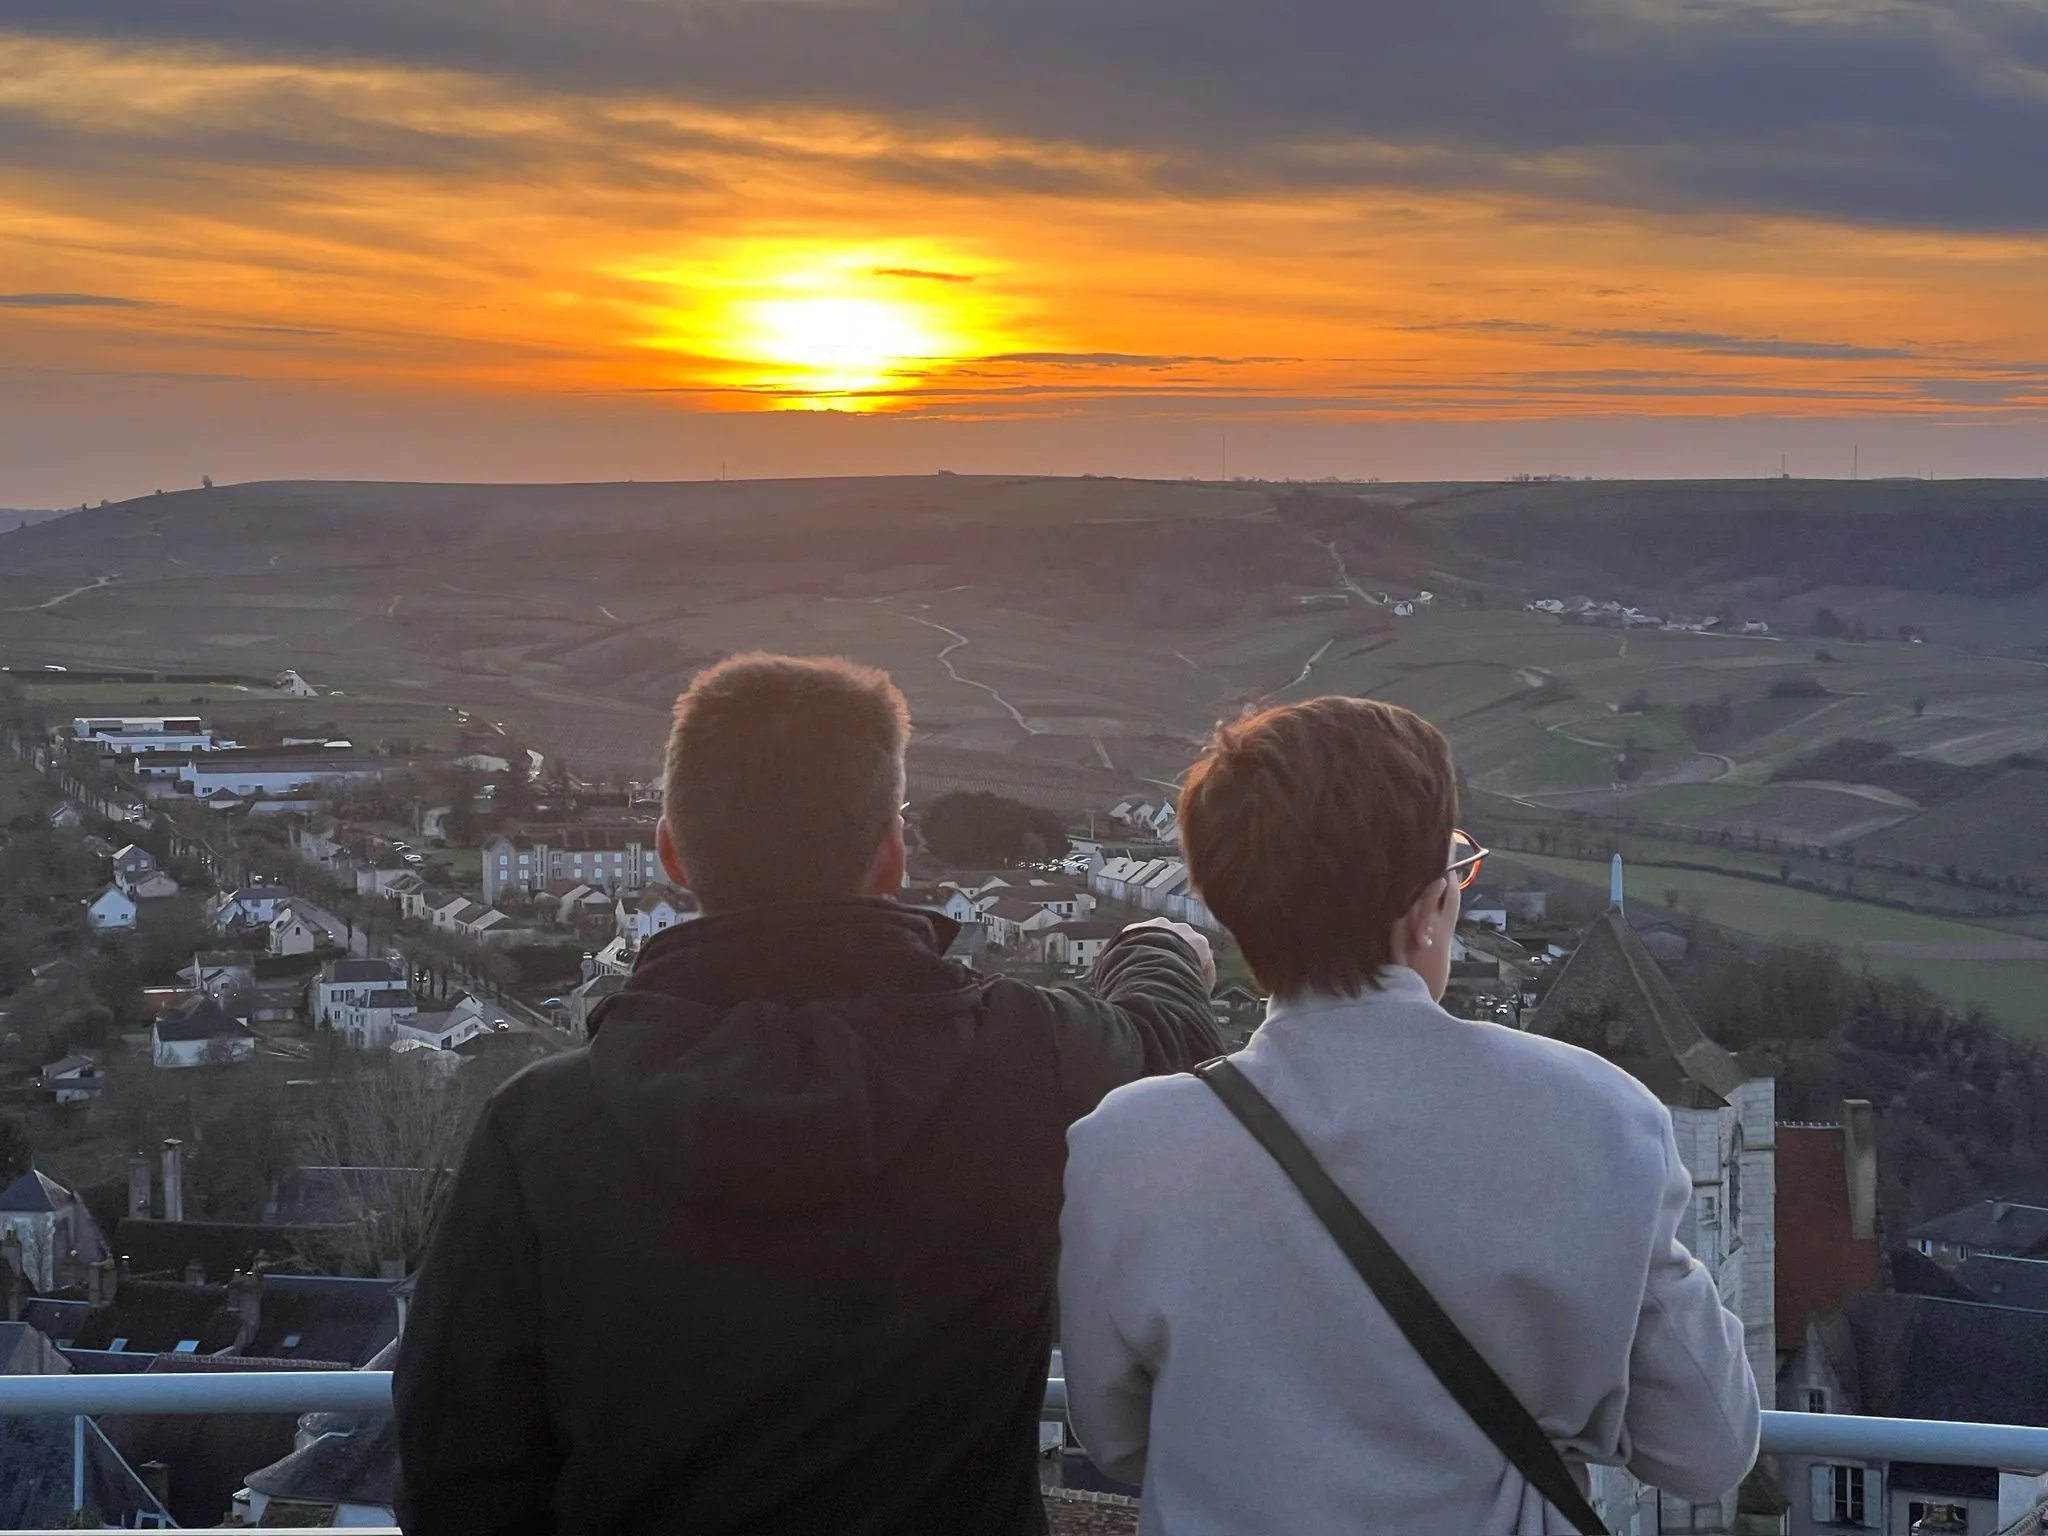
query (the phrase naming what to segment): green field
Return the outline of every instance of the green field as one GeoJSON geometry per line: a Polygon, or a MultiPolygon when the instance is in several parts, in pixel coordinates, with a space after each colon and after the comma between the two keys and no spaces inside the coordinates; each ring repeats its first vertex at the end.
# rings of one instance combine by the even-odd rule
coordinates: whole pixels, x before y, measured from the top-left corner
{"type": "Polygon", "coordinates": [[[1765,793],[1763,786],[1718,782],[1667,785],[1631,793],[1626,800],[1626,812],[1633,817],[1689,824],[1712,825],[1759,801],[1765,793]]]}
{"type": "Polygon", "coordinates": [[[1666,707],[1655,707],[1643,713],[1614,713],[1577,720],[1559,729],[1574,737],[1620,748],[1630,745],[1653,750],[1691,751],[1694,743],[1679,710],[1666,707]]]}
{"type": "Polygon", "coordinates": [[[1909,862],[1938,870],[1952,863],[1964,869],[1998,876],[2020,875],[2039,880],[2048,875],[2048,773],[2012,770],[1949,802],[1931,808],[1912,820],[1866,838],[1861,846],[1866,854],[1909,862]]]}
{"type": "Polygon", "coordinates": [[[1524,793],[1573,788],[1604,783],[1611,780],[1614,755],[1609,749],[1586,744],[1552,733],[1543,736],[1513,763],[1508,772],[1508,782],[1513,790],[1524,793]]]}
{"type": "MultiPolygon", "coordinates": [[[[1863,960],[1878,972],[1915,976],[1958,1008],[1977,1003],[1993,1008],[2001,1023],[2024,1033],[2048,1035],[2048,959],[1909,958],[1862,949],[1866,945],[1989,945],[2009,935],[1986,927],[1847,900],[1735,876],[1639,864],[1630,871],[1631,885],[1641,899],[1662,904],[1671,891],[1684,911],[1729,929],[1769,940],[1823,942],[1840,947],[1851,961],[1863,960]]],[[[1607,862],[1514,853],[1506,861],[1603,889],[1609,876],[1607,862]]]]}
{"type": "Polygon", "coordinates": [[[145,708],[180,713],[189,706],[274,701],[289,698],[271,689],[219,683],[197,684],[150,682],[125,683],[77,682],[53,675],[49,678],[20,678],[24,693],[30,701],[74,704],[82,709],[145,708]]]}

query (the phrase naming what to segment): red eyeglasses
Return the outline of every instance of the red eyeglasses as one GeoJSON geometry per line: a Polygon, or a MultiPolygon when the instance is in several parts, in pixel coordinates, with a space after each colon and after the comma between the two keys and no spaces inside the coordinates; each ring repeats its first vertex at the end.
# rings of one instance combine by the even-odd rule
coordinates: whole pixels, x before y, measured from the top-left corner
{"type": "Polygon", "coordinates": [[[1453,847],[1457,855],[1446,868],[1446,875],[1454,880],[1460,891],[1468,889],[1477,881],[1483,860],[1492,852],[1479,844],[1475,838],[1461,829],[1453,831],[1453,847]]]}

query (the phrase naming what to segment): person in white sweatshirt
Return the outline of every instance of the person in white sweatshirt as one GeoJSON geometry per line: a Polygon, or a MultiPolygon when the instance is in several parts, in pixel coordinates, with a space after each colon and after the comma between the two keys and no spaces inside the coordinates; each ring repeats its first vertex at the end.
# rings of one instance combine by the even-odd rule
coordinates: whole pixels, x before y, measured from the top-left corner
{"type": "MultiPolygon", "coordinates": [[[[1619,1465],[1677,1497],[1705,1504],[1738,1486],[1758,1452],[1759,1403],[1738,1320],[1721,1306],[1711,1277],[1675,1237],[1692,1191],[1667,1111],[1636,1079],[1598,1056],[1557,1041],[1451,1016],[1441,1008],[1461,894],[1481,851],[1456,830],[1457,780],[1445,739],[1411,711],[1373,701],[1325,696],[1223,726],[1182,793],[1180,825],[1193,884],[1273,999],[1251,1043],[1233,1058],[1529,1411],[1586,1488],[1585,1464],[1619,1465]]],[[[1184,1074],[1126,1085],[1071,1128],[1062,1231],[1061,1334],[1070,1418],[1088,1453],[1109,1476],[1143,1484],[1145,1536],[1312,1536],[1342,1532],[1544,1533],[1572,1530],[1434,1377],[1275,1161],[1202,1081],[1184,1074]]]]}

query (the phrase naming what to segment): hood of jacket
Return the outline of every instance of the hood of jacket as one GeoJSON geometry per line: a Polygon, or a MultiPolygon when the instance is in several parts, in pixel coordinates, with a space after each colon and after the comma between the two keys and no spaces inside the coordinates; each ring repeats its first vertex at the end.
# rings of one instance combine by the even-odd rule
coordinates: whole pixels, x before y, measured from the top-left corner
{"type": "Polygon", "coordinates": [[[693,1200],[739,1208],[772,1209],[828,1203],[860,1187],[900,1153],[946,1094],[977,1043],[982,985],[971,971],[942,957],[958,926],[942,916],[875,899],[746,909],[686,923],[657,934],[643,949],[625,989],[605,1001],[591,1018],[590,1063],[601,1104],[662,1178],[693,1200]]]}

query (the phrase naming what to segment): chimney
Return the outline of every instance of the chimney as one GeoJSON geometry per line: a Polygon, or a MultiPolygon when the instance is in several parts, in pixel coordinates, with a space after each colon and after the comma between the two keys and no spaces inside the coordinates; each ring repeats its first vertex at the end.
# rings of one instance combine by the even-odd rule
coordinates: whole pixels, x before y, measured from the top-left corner
{"type": "Polygon", "coordinates": [[[147,1219],[151,1216],[152,1194],[152,1172],[149,1159],[145,1154],[138,1152],[130,1156],[128,1172],[128,1216],[147,1219]]]}
{"type": "Polygon", "coordinates": [[[261,1280],[257,1275],[236,1270],[229,1284],[229,1296],[239,1316],[238,1330],[234,1343],[224,1354],[245,1355],[253,1344],[260,1324],[261,1310],[261,1280]]]}
{"type": "Polygon", "coordinates": [[[162,1511],[167,1514],[170,1494],[170,1469],[163,1460],[152,1460],[139,1465],[134,1469],[138,1477],[162,1511]]]}
{"type": "Polygon", "coordinates": [[[188,1286],[203,1286],[206,1282],[206,1270],[203,1262],[197,1259],[192,1259],[187,1262],[184,1268],[184,1281],[188,1286]]]}
{"type": "Polygon", "coordinates": [[[184,1218],[182,1199],[182,1141],[172,1138],[162,1143],[163,1219],[168,1222],[182,1222],[184,1218]]]}
{"type": "Polygon", "coordinates": [[[1843,1153],[1848,1189],[1853,1237],[1858,1240],[1874,1240],[1877,1236],[1877,1139],[1873,1105],[1869,1100],[1849,1099],[1842,1103],[1843,1153]]]}
{"type": "Polygon", "coordinates": [[[20,1321],[27,1294],[24,1251],[19,1234],[10,1228],[0,1240],[0,1260],[4,1260],[8,1273],[0,1279],[7,1287],[7,1320],[13,1322],[20,1321]]]}
{"type": "Polygon", "coordinates": [[[86,1270],[87,1300],[93,1309],[98,1310],[112,1305],[118,1292],[118,1270],[113,1260],[109,1259],[88,1266],[86,1270]]]}

